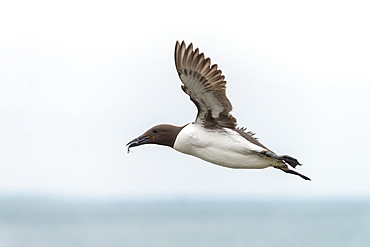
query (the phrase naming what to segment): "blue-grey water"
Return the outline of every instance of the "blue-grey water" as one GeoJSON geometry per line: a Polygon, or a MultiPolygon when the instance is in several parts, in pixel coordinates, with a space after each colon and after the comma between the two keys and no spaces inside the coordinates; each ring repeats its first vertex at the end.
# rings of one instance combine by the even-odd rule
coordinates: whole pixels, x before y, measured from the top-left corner
{"type": "Polygon", "coordinates": [[[140,201],[134,202],[114,201],[74,200],[39,198],[3,197],[0,201],[0,247],[93,247],[97,246],[112,247],[120,246],[129,247],[145,247],[149,246],[168,247],[202,246],[211,247],[288,246],[310,247],[319,246],[370,247],[370,202],[361,200],[351,201],[340,200],[312,201],[277,200],[237,201],[161,201],[140,201]]]}

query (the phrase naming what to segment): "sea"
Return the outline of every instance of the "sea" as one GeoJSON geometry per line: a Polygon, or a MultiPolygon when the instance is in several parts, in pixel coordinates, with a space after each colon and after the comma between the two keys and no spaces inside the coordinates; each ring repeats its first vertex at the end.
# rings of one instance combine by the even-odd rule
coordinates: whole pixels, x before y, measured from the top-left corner
{"type": "Polygon", "coordinates": [[[289,246],[300,247],[370,247],[370,200],[311,199],[297,200],[272,199],[238,200],[223,199],[213,200],[172,199],[160,200],[105,200],[7,196],[0,198],[0,247],[164,247],[267,247],[274,246],[285,247],[289,246]]]}

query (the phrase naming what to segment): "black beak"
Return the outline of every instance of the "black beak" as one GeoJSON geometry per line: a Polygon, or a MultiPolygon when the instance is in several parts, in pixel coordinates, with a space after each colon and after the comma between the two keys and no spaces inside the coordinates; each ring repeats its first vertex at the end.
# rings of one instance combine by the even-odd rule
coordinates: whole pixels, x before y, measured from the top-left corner
{"type": "Polygon", "coordinates": [[[130,148],[133,147],[139,146],[143,144],[145,144],[146,141],[154,137],[151,136],[142,136],[144,137],[139,137],[134,139],[125,145],[128,146],[127,150],[128,154],[130,152],[130,148]]]}

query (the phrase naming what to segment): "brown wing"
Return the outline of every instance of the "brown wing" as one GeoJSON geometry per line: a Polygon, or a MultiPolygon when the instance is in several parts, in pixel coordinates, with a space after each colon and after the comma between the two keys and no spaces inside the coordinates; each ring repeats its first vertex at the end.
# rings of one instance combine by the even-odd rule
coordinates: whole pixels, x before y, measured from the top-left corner
{"type": "Polygon", "coordinates": [[[191,43],[187,48],[184,41],[180,44],[177,40],[175,50],[175,62],[177,71],[183,84],[182,87],[183,91],[188,94],[198,109],[198,113],[195,122],[203,125],[208,128],[215,127],[222,127],[235,128],[237,124],[235,118],[230,113],[232,109],[232,105],[226,96],[226,82],[221,70],[218,70],[216,64],[211,66],[211,62],[209,58],[205,58],[203,53],[199,54],[199,50],[198,48],[193,51],[193,46],[191,43]]]}

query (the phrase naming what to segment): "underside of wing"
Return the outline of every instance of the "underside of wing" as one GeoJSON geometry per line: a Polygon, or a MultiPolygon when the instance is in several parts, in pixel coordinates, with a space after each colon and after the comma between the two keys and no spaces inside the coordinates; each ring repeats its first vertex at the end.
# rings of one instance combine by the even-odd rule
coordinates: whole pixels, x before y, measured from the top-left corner
{"type": "Polygon", "coordinates": [[[177,41],[175,51],[175,62],[177,71],[183,84],[182,87],[183,91],[188,94],[198,109],[198,113],[196,118],[195,123],[203,124],[205,127],[212,128],[223,127],[232,128],[236,128],[236,119],[231,114],[232,106],[226,95],[226,82],[221,70],[218,69],[216,64],[212,65],[209,58],[205,58],[203,53],[199,53],[199,49],[193,50],[193,46],[191,43],[187,48],[183,40],[181,44],[177,41]]]}

